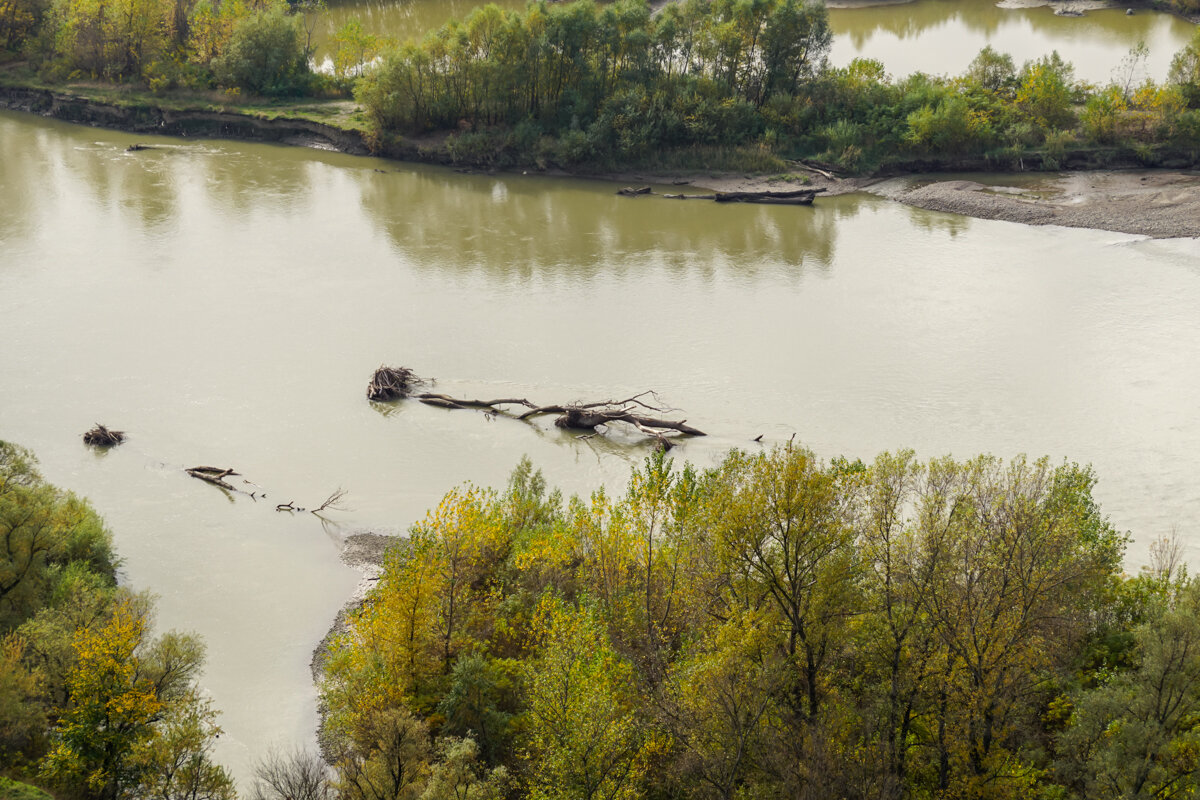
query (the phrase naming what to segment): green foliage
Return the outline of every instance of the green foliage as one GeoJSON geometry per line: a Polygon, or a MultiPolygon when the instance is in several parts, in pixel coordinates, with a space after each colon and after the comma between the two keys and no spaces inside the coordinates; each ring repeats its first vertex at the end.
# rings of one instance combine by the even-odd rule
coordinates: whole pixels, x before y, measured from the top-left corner
{"type": "Polygon", "coordinates": [[[1099,143],[1112,143],[1117,140],[1118,126],[1121,114],[1128,109],[1127,101],[1117,86],[1111,86],[1094,94],[1088,99],[1081,117],[1081,122],[1086,133],[1091,139],[1099,143]]]}
{"type": "Polygon", "coordinates": [[[111,547],[111,539],[101,520],[86,503],[45,483],[37,472],[32,454],[14,445],[0,442],[0,601],[0,630],[10,630],[31,616],[60,590],[62,582],[74,565],[113,584],[115,579],[116,560],[111,547]]]}
{"type": "Polygon", "coordinates": [[[995,93],[1011,85],[1015,80],[1016,72],[1013,60],[1008,54],[997,53],[989,44],[981,50],[969,66],[965,78],[968,83],[985,91],[995,93]]]}
{"type": "Polygon", "coordinates": [[[303,94],[312,80],[300,20],[278,7],[265,12],[252,15],[238,21],[234,27],[226,49],[213,62],[213,69],[218,81],[227,86],[243,88],[256,93],[269,96],[283,96],[303,94]]]}
{"type": "Polygon", "coordinates": [[[49,7],[47,0],[0,0],[0,53],[18,51],[39,28],[49,7]]]}
{"type": "MultiPolygon", "coordinates": [[[[654,18],[643,1],[627,0],[602,8],[583,0],[564,4],[532,3],[524,14],[502,12],[493,5],[478,9],[462,22],[454,21],[419,45],[409,45],[384,55],[381,64],[360,82],[355,95],[380,129],[406,132],[437,128],[475,129],[499,124],[512,127],[531,123],[562,140],[557,155],[567,163],[588,159],[638,159],[659,147],[739,143],[762,133],[761,119],[756,109],[778,94],[796,91],[821,71],[831,38],[823,6],[789,0],[694,0],[667,8],[654,18]]],[[[455,145],[466,158],[473,152],[496,152],[496,146],[461,135],[455,145]]],[[[533,140],[516,145],[528,153],[533,140]]]]}
{"type": "Polygon", "coordinates": [[[630,666],[610,648],[600,620],[588,610],[576,611],[553,604],[544,610],[545,638],[524,674],[528,696],[528,741],[532,789],[530,797],[592,800],[596,798],[637,798],[652,746],[647,740],[635,714],[636,702],[630,666]]]}
{"type": "Polygon", "coordinates": [[[0,642],[0,766],[29,770],[35,762],[42,778],[76,797],[91,798],[153,797],[162,800],[233,800],[233,786],[227,772],[212,763],[208,750],[218,733],[214,711],[195,689],[194,680],[203,657],[203,648],[195,638],[170,632],[154,640],[147,634],[152,604],[147,596],[132,594],[115,586],[115,559],[104,523],[84,502],[43,482],[31,453],[16,446],[0,443],[0,537],[4,543],[0,582],[4,634],[0,642]]]}
{"type": "Polygon", "coordinates": [[[838,459],[827,465],[805,448],[791,444],[755,454],[731,453],[719,467],[702,473],[656,454],[633,472],[622,496],[600,492],[564,503],[524,461],[503,494],[467,487],[451,492],[390,556],[383,578],[331,652],[322,692],[330,713],[340,787],[356,798],[443,796],[451,785],[486,798],[502,783],[518,796],[543,797],[858,797],[861,786],[890,787],[880,796],[1003,798],[1065,795],[1072,756],[1049,745],[1071,729],[1070,697],[1135,664],[1132,632],[1177,594],[1178,570],[1131,580],[1119,577],[1125,540],[1105,521],[1091,495],[1095,476],[1077,465],[990,458],[918,462],[911,453],[885,454],[870,465],[838,459]]]}
{"type": "Polygon", "coordinates": [[[1036,124],[1046,130],[1067,128],[1075,122],[1072,106],[1073,70],[1055,51],[1051,55],[1025,64],[1020,73],[1016,99],[1017,105],[1025,116],[1036,124]]]}
{"type": "Polygon", "coordinates": [[[0,797],[4,800],[52,800],[51,796],[37,787],[5,777],[0,777],[0,797]]]}
{"type": "Polygon", "coordinates": [[[1189,108],[1200,108],[1200,27],[1193,35],[1192,40],[1178,53],[1174,57],[1171,63],[1168,82],[1181,88],[1189,108]]]}
{"type": "Polygon", "coordinates": [[[226,773],[207,759],[209,743],[219,731],[213,723],[214,714],[192,687],[203,658],[203,648],[195,638],[169,633],[153,641],[147,636],[148,620],[144,602],[128,598],[116,602],[103,621],[77,630],[72,643],[75,658],[65,676],[68,701],[53,732],[53,746],[41,762],[42,773],[55,783],[106,800],[150,794],[165,798],[200,797],[229,800],[233,797],[233,784],[226,773]]]}
{"type": "Polygon", "coordinates": [[[1196,730],[1200,713],[1200,583],[1193,579],[1182,584],[1166,609],[1134,630],[1139,662],[1135,669],[1114,675],[1103,684],[1076,697],[1070,726],[1060,737],[1059,745],[1064,754],[1058,768],[1076,796],[1106,800],[1110,798],[1146,798],[1186,796],[1200,790],[1200,731],[1196,730]]]}
{"type": "Polygon", "coordinates": [[[378,56],[385,44],[381,38],[364,30],[360,19],[353,17],[334,33],[333,41],[336,46],[333,62],[336,75],[343,78],[358,77],[362,75],[364,68],[378,56]]]}
{"type": "Polygon", "coordinates": [[[958,154],[985,149],[993,138],[991,127],[985,115],[971,109],[965,98],[955,96],[940,101],[936,108],[925,106],[909,115],[906,139],[917,148],[928,152],[950,154],[958,154]]]}

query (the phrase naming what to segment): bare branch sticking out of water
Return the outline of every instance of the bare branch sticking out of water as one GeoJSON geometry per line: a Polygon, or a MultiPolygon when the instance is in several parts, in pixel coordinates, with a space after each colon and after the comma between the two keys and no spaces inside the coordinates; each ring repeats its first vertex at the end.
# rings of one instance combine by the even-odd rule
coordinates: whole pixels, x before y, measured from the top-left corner
{"type": "Polygon", "coordinates": [[[338,510],[345,511],[350,510],[343,501],[348,492],[339,486],[335,491],[328,496],[317,508],[313,509],[312,513],[317,514],[326,510],[338,510]]]}

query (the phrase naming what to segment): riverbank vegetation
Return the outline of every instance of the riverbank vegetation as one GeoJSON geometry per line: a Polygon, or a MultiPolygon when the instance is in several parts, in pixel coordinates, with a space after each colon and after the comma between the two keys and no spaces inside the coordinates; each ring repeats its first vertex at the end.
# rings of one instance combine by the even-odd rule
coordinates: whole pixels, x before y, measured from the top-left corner
{"type": "Polygon", "coordinates": [[[144,87],[158,94],[208,92],[215,102],[239,107],[244,97],[355,97],[368,123],[355,122],[376,150],[481,165],[608,169],[703,167],[725,162],[777,171],[787,159],[807,160],[855,173],[887,167],[1028,169],[1113,163],[1181,166],[1196,163],[1200,147],[1200,33],[1176,56],[1169,78],[1163,83],[1142,79],[1145,47],[1134,48],[1103,87],[1076,81],[1071,66],[1054,53],[1022,65],[986,47],[962,76],[889,76],[880,62],[861,58],[842,68],[826,63],[831,37],[824,7],[809,0],[682,0],[652,14],[645,1],[532,3],[521,13],[486,5],[419,41],[398,46],[368,32],[354,19],[335,32],[329,72],[311,71],[312,37],[321,5],[313,0],[290,6],[283,0],[3,0],[0,4],[0,48],[21,57],[50,85],[97,80],[144,87]]]}
{"type": "Polygon", "coordinates": [[[823,6],[791,0],[684,0],[653,15],[637,0],[611,4],[531,5],[522,15],[487,6],[418,43],[388,53],[359,84],[356,94],[382,135],[456,129],[448,148],[460,158],[494,158],[550,164],[599,163],[614,167],[653,160],[658,152],[732,146],[753,147],[788,158],[816,159],[855,172],[894,162],[944,162],[984,158],[998,167],[1059,166],[1071,151],[1097,151],[1118,146],[1135,149],[1147,163],[1182,152],[1189,161],[1200,146],[1200,111],[1195,66],[1200,34],[1178,58],[1168,83],[1140,80],[1144,49],[1135,49],[1105,87],[1077,83],[1072,68],[1055,53],[1018,67],[1010,58],[986,47],[963,76],[948,78],[917,74],[894,80],[877,60],[859,59],[844,68],[829,67],[825,58],[831,38],[823,6]]]}
{"type": "MultiPolygon", "coordinates": [[[[107,529],[86,502],[43,482],[30,452],[0,441],[0,656],[0,769],[13,777],[51,788],[57,796],[117,800],[134,797],[168,800],[232,800],[234,787],[228,774],[209,759],[209,749],[218,731],[215,712],[194,685],[203,660],[203,646],[195,637],[173,632],[152,636],[152,599],[116,585],[117,561],[107,529]]],[[[6,778],[0,789],[5,797],[46,797],[30,786],[6,778]]]]}
{"type": "Polygon", "coordinates": [[[523,462],[503,493],[469,486],[453,491],[389,553],[381,579],[330,649],[324,681],[325,741],[341,796],[358,800],[401,797],[672,798],[1116,798],[1186,796],[1197,788],[1196,715],[1200,708],[1200,583],[1187,577],[1170,542],[1157,545],[1153,566],[1135,578],[1121,573],[1125,538],[1106,522],[1092,496],[1093,474],[1075,465],[989,458],[920,462],[910,453],[882,455],[873,462],[822,461],[801,446],[789,444],[755,454],[734,452],[712,471],[677,466],[660,453],[632,472],[626,492],[565,500],[523,462]]]}

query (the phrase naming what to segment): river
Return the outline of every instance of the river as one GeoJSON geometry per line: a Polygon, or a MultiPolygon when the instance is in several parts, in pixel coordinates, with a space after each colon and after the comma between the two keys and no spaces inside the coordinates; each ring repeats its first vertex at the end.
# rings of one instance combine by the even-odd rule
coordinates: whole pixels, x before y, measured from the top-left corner
{"type": "MultiPolygon", "coordinates": [[[[1030,6],[1039,0],[927,0],[881,5],[842,0],[842,6],[829,9],[829,19],[834,38],[829,62],[840,67],[859,57],[879,59],[893,76],[900,77],[919,71],[937,75],[960,75],[985,45],[1012,56],[1018,68],[1025,61],[1042,57],[1055,49],[1075,66],[1077,78],[1099,84],[1108,83],[1131,48],[1144,41],[1150,54],[1133,72],[1139,81],[1147,77],[1161,81],[1166,77],[1172,57],[1189,41],[1197,26],[1172,15],[1142,9],[1128,17],[1123,9],[1094,9],[1079,17],[1057,16],[1049,6],[1030,6]]],[[[455,17],[462,18],[476,5],[472,0],[333,0],[316,28],[316,60],[331,70],[332,36],[348,19],[359,18],[365,29],[400,42],[420,38],[455,17]]],[[[525,8],[525,0],[495,0],[501,8],[517,10],[525,8]]]]}
{"type": "Polygon", "coordinates": [[[580,440],[554,428],[407,403],[377,407],[363,397],[368,377],[380,363],[408,365],[452,395],[524,396],[542,402],[623,397],[651,388],[709,436],[678,447],[676,456],[710,466],[728,449],[797,438],[822,454],[870,458],[882,450],[912,447],[922,456],[1027,453],[1092,463],[1101,479],[1096,494],[1117,527],[1133,532],[1132,565],[1143,560],[1148,542],[1178,527],[1194,554],[1200,516],[1200,369],[1200,243],[982,221],[917,210],[869,196],[819,198],[814,207],[736,206],[616,197],[609,183],[515,175],[483,176],[279,146],[137,137],[154,149],[127,153],[132,136],[3,111],[0,127],[0,437],[34,448],[49,481],[89,497],[114,531],[126,584],[158,593],[159,627],[197,631],[209,644],[204,686],[223,713],[217,756],[243,779],[267,748],[309,744],[316,719],[308,656],[359,578],[338,561],[338,542],[357,528],[403,531],[460,481],[498,486],[524,454],[570,493],[623,484],[628,468],[649,452],[637,441],[580,440]],[[182,471],[198,464],[230,466],[267,491],[266,500],[230,499],[182,471]],[[353,510],[319,518],[275,512],[277,501],[311,507],[340,486],[353,510]],[[95,421],[130,432],[128,443],[107,453],[90,451],[79,438],[95,421]]]}

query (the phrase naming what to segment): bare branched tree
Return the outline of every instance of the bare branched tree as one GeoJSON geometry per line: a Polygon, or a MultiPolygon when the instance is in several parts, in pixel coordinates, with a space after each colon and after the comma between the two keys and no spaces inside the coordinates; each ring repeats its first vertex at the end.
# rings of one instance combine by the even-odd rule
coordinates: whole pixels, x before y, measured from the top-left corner
{"type": "Polygon", "coordinates": [[[318,754],[305,750],[296,750],[290,753],[285,753],[279,750],[272,750],[254,767],[255,781],[249,795],[249,800],[334,800],[336,794],[330,781],[328,768],[318,754]]]}

